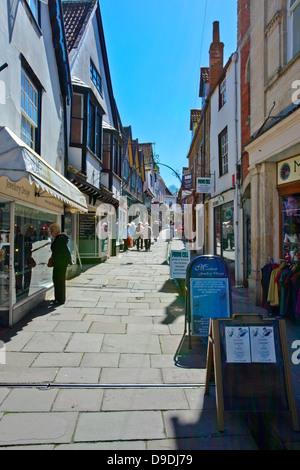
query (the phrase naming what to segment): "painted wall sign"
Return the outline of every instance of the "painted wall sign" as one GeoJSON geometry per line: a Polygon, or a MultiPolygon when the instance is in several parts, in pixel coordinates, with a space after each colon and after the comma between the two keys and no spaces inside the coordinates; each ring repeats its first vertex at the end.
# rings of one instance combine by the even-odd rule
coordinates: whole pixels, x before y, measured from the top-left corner
{"type": "Polygon", "coordinates": [[[278,185],[280,185],[293,182],[298,181],[300,180],[300,155],[296,156],[280,162],[277,165],[277,177],[278,185]]]}

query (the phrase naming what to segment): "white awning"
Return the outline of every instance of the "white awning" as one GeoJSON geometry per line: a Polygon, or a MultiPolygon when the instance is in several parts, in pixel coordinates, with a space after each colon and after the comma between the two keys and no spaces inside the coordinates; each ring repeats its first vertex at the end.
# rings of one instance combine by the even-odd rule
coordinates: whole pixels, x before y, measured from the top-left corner
{"type": "Polygon", "coordinates": [[[71,207],[83,212],[88,212],[85,196],[79,190],[79,189],[45,161],[18,137],[7,127],[2,127],[0,130],[0,177],[5,176],[14,183],[25,177],[28,178],[30,183],[35,183],[36,186],[49,193],[56,198],[59,199],[71,207]]]}

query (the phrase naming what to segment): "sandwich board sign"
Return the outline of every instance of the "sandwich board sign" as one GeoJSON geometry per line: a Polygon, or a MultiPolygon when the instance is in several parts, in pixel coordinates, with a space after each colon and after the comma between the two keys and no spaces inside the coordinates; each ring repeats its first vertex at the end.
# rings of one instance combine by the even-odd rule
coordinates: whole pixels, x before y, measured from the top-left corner
{"type": "Polygon", "coordinates": [[[202,255],[193,259],[187,268],[186,279],[186,319],[189,329],[189,337],[196,336],[207,339],[209,334],[209,329],[210,319],[223,318],[230,318],[232,314],[232,301],[230,277],[228,266],[224,260],[219,256],[207,255],[202,255]]]}
{"type": "Polygon", "coordinates": [[[293,431],[299,431],[299,427],[291,373],[288,346],[284,319],[264,319],[258,314],[236,314],[230,319],[211,319],[210,326],[207,359],[205,394],[208,396],[212,369],[214,371],[218,425],[219,431],[224,432],[224,411],[257,412],[273,412],[290,411],[293,431]]]}
{"type": "Polygon", "coordinates": [[[188,250],[172,250],[171,252],[170,263],[170,275],[171,279],[185,279],[186,277],[186,273],[187,267],[190,262],[190,251],[188,250]]]}

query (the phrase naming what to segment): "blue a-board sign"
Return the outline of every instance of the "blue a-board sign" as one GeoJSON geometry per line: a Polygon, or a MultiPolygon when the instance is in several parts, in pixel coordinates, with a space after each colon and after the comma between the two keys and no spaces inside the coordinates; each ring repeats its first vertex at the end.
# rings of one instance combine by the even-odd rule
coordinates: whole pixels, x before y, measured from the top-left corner
{"type": "Polygon", "coordinates": [[[232,301],[230,275],[228,267],[225,261],[221,257],[210,255],[203,255],[193,259],[187,267],[186,280],[186,315],[189,326],[189,335],[198,336],[204,338],[208,338],[210,319],[223,318],[230,318],[232,315],[232,301]]]}

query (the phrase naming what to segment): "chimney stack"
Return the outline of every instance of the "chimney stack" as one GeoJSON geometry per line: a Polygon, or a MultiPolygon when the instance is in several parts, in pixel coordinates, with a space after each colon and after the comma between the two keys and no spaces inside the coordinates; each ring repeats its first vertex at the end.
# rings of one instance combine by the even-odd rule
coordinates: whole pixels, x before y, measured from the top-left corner
{"type": "Polygon", "coordinates": [[[209,52],[210,61],[209,70],[209,84],[210,90],[212,89],[223,69],[223,54],[224,44],[220,41],[219,24],[218,20],[213,23],[213,41],[211,44],[209,52]]]}

